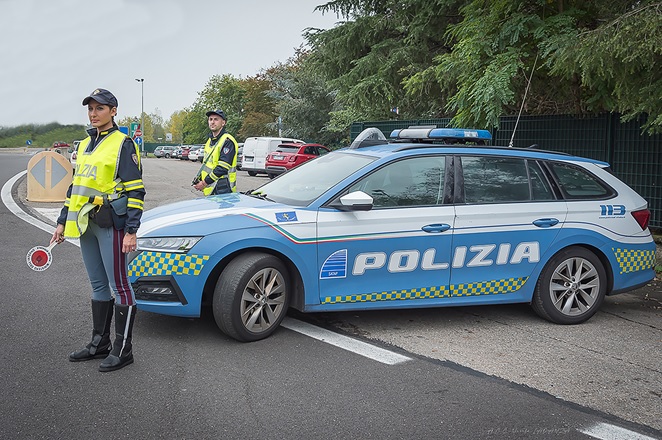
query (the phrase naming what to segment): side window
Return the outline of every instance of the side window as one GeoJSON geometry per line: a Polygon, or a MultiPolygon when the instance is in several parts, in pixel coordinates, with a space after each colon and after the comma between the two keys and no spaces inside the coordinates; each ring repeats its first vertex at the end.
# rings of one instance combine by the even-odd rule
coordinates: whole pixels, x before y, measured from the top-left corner
{"type": "Polygon", "coordinates": [[[445,157],[441,156],[435,157],[428,156],[401,160],[388,164],[357,182],[349,188],[349,192],[361,190],[373,197],[373,208],[392,207],[426,206],[440,204],[442,199],[443,193],[445,157]]]}
{"type": "Polygon", "coordinates": [[[612,195],[613,191],[596,178],[587,171],[579,167],[570,164],[551,162],[550,166],[556,177],[563,194],[565,198],[572,199],[600,199],[612,195]]]}
{"type": "Polygon", "coordinates": [[[527,168],[527,161],[523,159],[495,157],[467,156],[461,158],[464,180],[465,203],[496,203],[526,201],[531,200],[531,193],[527,168]]]}

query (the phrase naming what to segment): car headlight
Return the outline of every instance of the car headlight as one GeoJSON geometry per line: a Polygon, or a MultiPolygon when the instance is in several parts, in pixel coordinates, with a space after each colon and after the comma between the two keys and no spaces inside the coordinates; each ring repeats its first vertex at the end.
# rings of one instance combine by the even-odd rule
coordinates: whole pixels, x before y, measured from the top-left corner
{"type": "Polygon", "coordinates": [[[202,239],[202,237],[157,237],[155,238],[138,238],[137,243],[137,251],[144,251],[167,252],[178,253],[187,253],[196,243],[202,239]]]}

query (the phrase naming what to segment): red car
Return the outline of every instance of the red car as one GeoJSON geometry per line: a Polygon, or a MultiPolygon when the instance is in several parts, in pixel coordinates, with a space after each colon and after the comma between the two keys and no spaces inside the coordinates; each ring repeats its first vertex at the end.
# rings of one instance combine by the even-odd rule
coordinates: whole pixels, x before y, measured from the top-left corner
{"type": "Polygon", "coordinates": [[[307,161],[326,154],[330,151],[329,148],[319,144],[305,143],[307,144],[286,143],[278,145],[278,148],[267,156],[265,164],[265,168],[269,177],[272,178],[301,164],[307,161]]]}
{"type": "Polygon", "coordinates": [[[179,156],[180,160],[188,160],[188,156],[190,149],[190,147],[188,146],[182,146],[181,148],[181,152],[179,156]]]}

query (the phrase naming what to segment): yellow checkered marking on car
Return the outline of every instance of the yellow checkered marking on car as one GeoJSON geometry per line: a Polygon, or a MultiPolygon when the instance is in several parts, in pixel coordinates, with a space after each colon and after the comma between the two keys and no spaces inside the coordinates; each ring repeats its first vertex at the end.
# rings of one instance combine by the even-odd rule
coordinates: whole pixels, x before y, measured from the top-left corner
{"type": "Polygon", "coordinates": [[[655,261],[655,252],[651,250],[637,250],[613,248],[614,253],[620,269],[620,274],[634,272],[642,270],[646,270],[654,267],[655,261]]]}
{"type": "Polygon", "coordinates": [[[422,288],[374,293],[327,297],[322,300],[322,304],[369,302],[400,300],[463,297],[484,295],[505,294],[516,291],[524,285],[528,278],[512,278],[446,286],[437,286],[426,288],[422,288]]]}
{"type": "Polygon", "coordinates": [[[149,252],[142,252],[133,260],[129,266],[129,276],[152,276],[175,275],[198,275],[202,269],[209,256],[205,255],[194,255],[175,253],[149,252]]]}

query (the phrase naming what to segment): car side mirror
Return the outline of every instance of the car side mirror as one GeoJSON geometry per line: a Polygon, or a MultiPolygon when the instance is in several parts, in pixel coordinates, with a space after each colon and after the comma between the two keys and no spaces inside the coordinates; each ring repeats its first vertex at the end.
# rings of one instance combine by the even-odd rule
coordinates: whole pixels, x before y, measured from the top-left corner
{"type": "Polygon", "coordinates": [[[373,207],[373,198],[369,195],[362,191],[354,191],[335,200],[330,206],[339,210],[346,211],[370,211],[373,207]]]}

